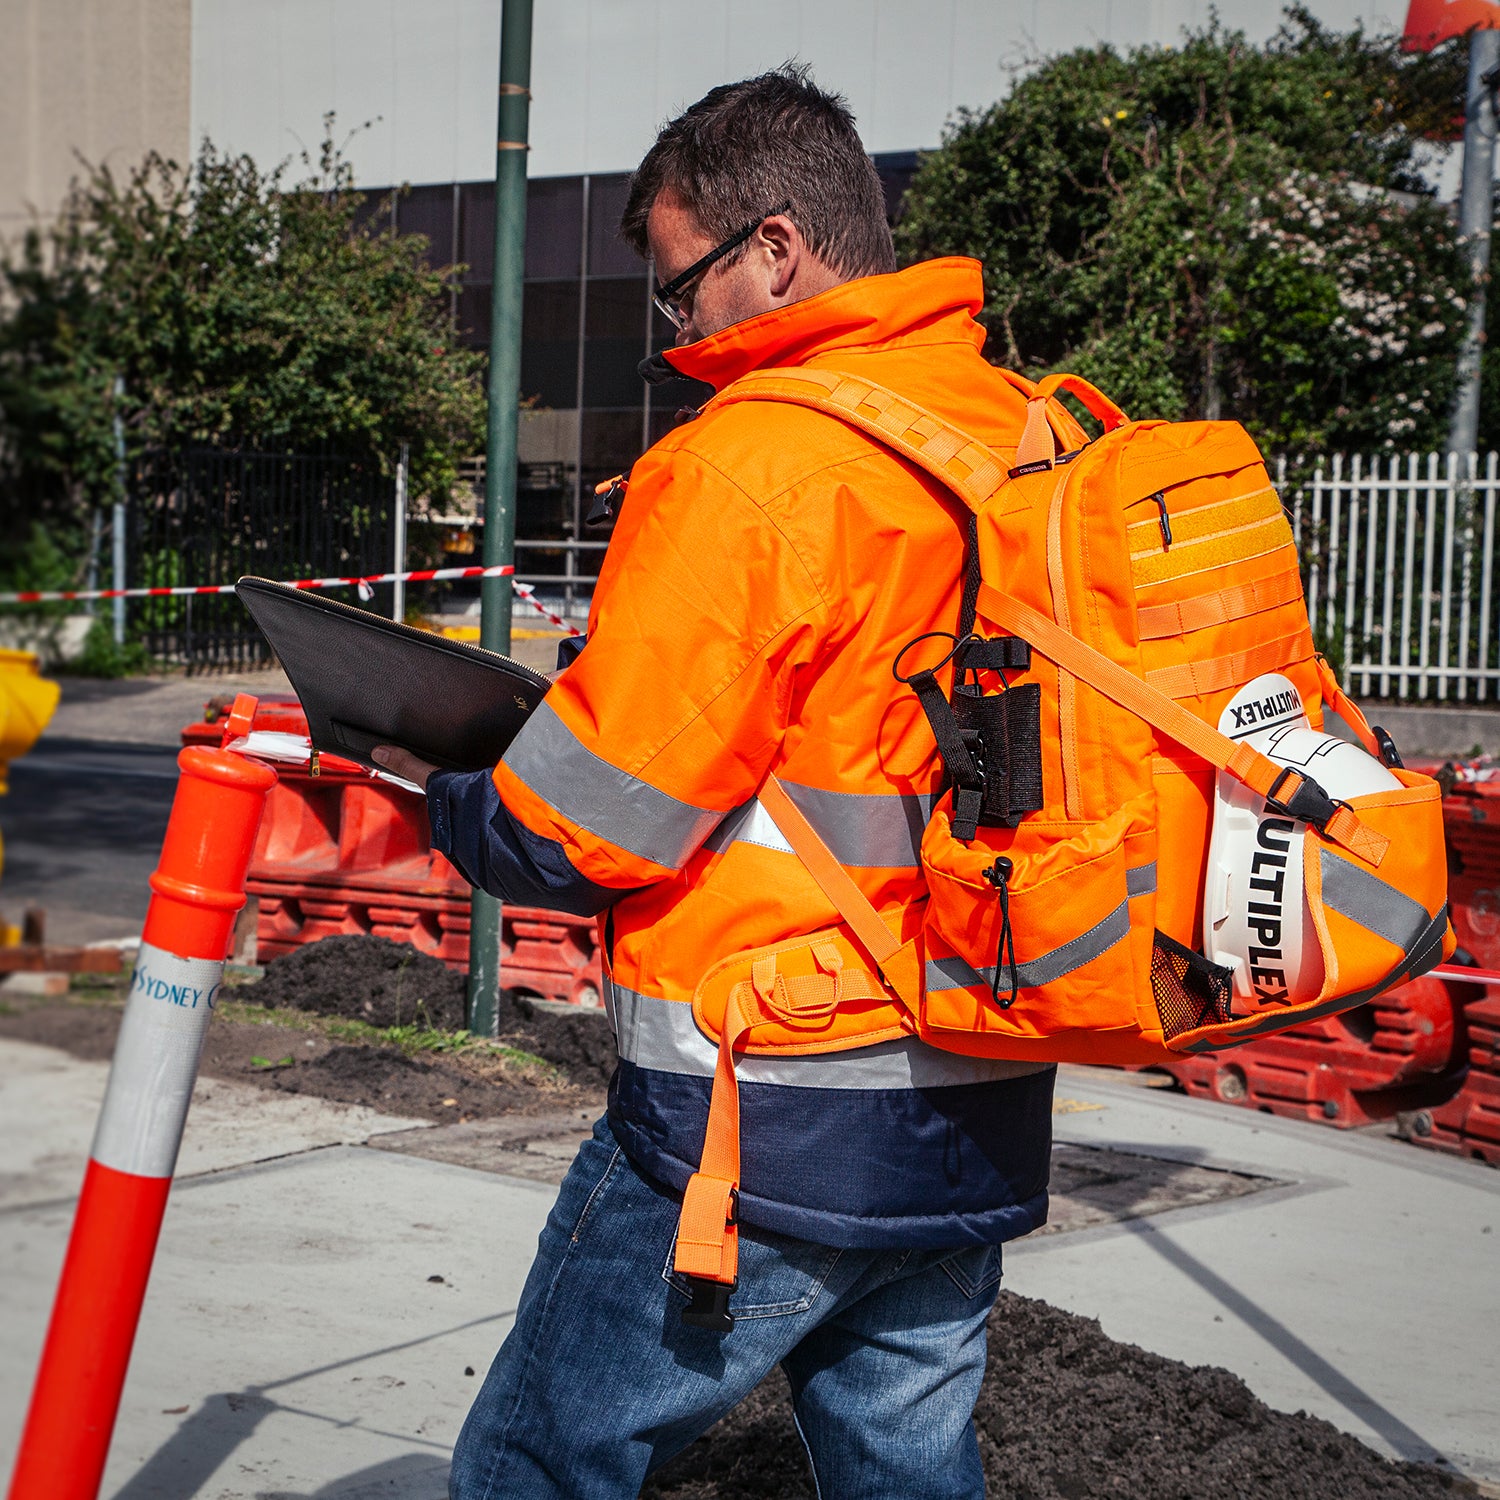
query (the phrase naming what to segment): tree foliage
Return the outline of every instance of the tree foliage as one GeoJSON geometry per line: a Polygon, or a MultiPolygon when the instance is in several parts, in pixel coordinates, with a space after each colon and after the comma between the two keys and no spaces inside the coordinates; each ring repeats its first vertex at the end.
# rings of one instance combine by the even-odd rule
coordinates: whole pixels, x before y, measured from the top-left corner
{"type": "Polygon", "coordinates": [[[1046,61],[989,110],[963,113],[914,178],[896,236],[904,260],[965,253],[983,261],[990,357],[1031,374],[1067,367],[1089,377],[1138,417],[1237,417],[1265,444],[1282,450],[1424,448],[1443,442],[1469,278],[1450,220],[1420,176],[1422,138],[1446,135],[1462,112],[1463,51],[1452,43],[1427,55],[1403,56],[1395,38],[1328,32],[1303,9],[1291,9],[1277,37],[1261,48],[1215,21],[1177,47],[1083,49],[1046,61]]]}
{"type": "Polygon", "coordinates": [[[188,169],[153,154],[123,181],[99,167],[74,186],[55,225],[31,231],[0,268],[0,486],[21,504],[5,506],[13,521],[77,526],[89,508],[112,499],[116,472],[115,418],[120,417],[128,451],[193,444],[259,445],[296,450],[320,445],[389,465],[403,439],[411,444],[412,488],[441,495],[453,481],[456,462],[482,442],[484,415],[480,356],[457,345],[448,314],[451,267],[429,268],[424,239],[364,229],[349,169],[329,141],[303,181],[287,183],[288,164],[263,173],[250,158],[225,156],[206,143],[188,169]]]}

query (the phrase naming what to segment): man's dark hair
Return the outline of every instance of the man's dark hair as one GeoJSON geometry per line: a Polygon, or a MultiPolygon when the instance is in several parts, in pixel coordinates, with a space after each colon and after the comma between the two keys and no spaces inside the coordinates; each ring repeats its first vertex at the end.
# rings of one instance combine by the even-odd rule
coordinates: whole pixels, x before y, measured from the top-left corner
{"type": "MultiPolygon", "coordinates": [[[[896,263],[880,179],[863,146],[844,97],[821,90],[809,80],[807,68],[789,64],[757,77],[715,88],[664,127],[634,175],[620,231],[641,256],[648,256],[647,219],[659,192],[669,187],[682,199],[705,234],[715,241],[726,239],[790,201],[788,214],[814,256],[845,279],[895,271],[896,263]]],[[[744,253],[743,248],[724,258],[727,265],[744,253]]]]}

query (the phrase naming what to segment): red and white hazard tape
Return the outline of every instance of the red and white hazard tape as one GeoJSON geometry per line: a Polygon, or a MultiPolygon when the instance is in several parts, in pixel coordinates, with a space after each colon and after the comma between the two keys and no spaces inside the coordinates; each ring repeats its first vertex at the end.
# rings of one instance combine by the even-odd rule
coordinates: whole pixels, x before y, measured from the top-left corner
{"type": "MultiPolygon", "coordinates": [[[[371,597],[373,585],[382,583],[444,581],[473,578],[507,577],[515,573],[512,565],[488,567],[477,566],[392,572],[361,577],[344,576],[283,581],[284,586],[309,590],[354,587],[365,600],[371,597]]],[[[134,588],[114,590],[0,592],[0,604],[65,602],[125,598],[171,597],[233,593],[236,584],[194,586],[134,588]]]]}
{"type": "Polygon", "coordinates": [[[566,634],[576,637],[583,633],[561,617],[549,610],[536,599],[534,589],[531,585],[515,582],[513,586],[516,593],[527,603],[554,624],[562,628],[566,634]]]}

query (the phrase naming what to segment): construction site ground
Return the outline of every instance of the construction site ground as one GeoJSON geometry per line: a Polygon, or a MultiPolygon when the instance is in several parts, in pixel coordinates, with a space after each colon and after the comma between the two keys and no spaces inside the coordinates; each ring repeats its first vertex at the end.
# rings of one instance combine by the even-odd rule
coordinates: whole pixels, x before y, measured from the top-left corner
{"type": "MultiPolygon", "coordinates": [[[[1006,1252],[1006,1291],[992,1324],[992,1370],[978,1414],[993,1494],[1053,1497],[1317,1494],[1348,1498],[1500,1492],[1500,1174],[1479,1164],[1434,1157],[1377,1132],[1339,1132],[1187,1099],[1121,1073],[1064,1068],[1058,1082],[1053,1221],[1006,1252]]],[[[507,1327],[556,1184],[604,1102],[597,1072],[585,1058],[569,1076],[520,1046],[428,1052],[349,1033],[351,1023],[258,1004],[253,983],[232,991],[212,1027],[104,1488],[112,1500],[436,1499],[444,1493],[447,1456],[478,1381],[507,1327]]],[[[7,999],[0,1017],[0,1250],[10,1271],[0,1287],[0,1469],[14,1450],[120,1014],[120,985],[90,980],[66,1000],[7,999]]],[[[734,1416],[660,1475],[649,1492],[679,1498],[811,1495],[780,1382],[773,1378],[734,1416]]],[[[546,1026],[511,1017],[544,1050],[546,1026]]],[[[558,1018],[603,1029],[601,1017],[558,1018]]]]}
{"type": "MultiPolygon", "coordinates": [[[[1052,1220],[1044,1231],[1006,1248],[1005,1291],[991,1325],[991,1369],[977,1414],[992,1495],[1040,1500],[1283,1495],[1407,1497],[1500,1490],[1500,1173],[1417,1149],[1380,1128],[1349,1133],[1189,1099],[1118,1073],[1064,1068],[1058,1084],[1052,1220]]],[[[114,1500],[435,1500],[445,1493],[446,1458],[482,1373],[509,1324],[555,1185],[602,1106],[607,1041],[554,1029],[551,1012],[509,1015],[503,1050],[376,1035],[391,1015],[309,1014],[285,986],[267,1010],[251,986],[231,992],[211,1031],[103,1492],[114,1500]]],[[[45,905],[52,942],[89,942],[138,934],[175,777],[176,736],[211,693],[286,691],[279,673],[236,679],[67,684],[58,717],[34,752],[12,768],[0,908],[45,905]]],[[[0,1474],[12,1460],[118,1025],[121,982],[87,980],[63,1000],[0,997],[0,1328],[0,1474]]],[[[812,1494],[777,1378],[655,1479],[647,1493],[683,1500],[812,1494]]],[[[551,643],[527,644],[541,666],[551,643]]]]}

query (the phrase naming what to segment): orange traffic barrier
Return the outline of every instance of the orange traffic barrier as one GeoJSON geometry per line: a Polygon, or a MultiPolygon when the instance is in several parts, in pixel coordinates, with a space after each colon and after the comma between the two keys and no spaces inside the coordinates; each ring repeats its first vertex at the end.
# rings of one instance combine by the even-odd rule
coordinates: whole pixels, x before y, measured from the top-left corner
{"type": "Polygon", "coordinates": [[[158,868],[149,880],[153,893],[9,1494],[11,1500],[96,1500],[206,1032],[223,970],[267,793],[277,780],[274,770],[220,749],[194,746],[179,753],[180,778],[158,868]]]}

